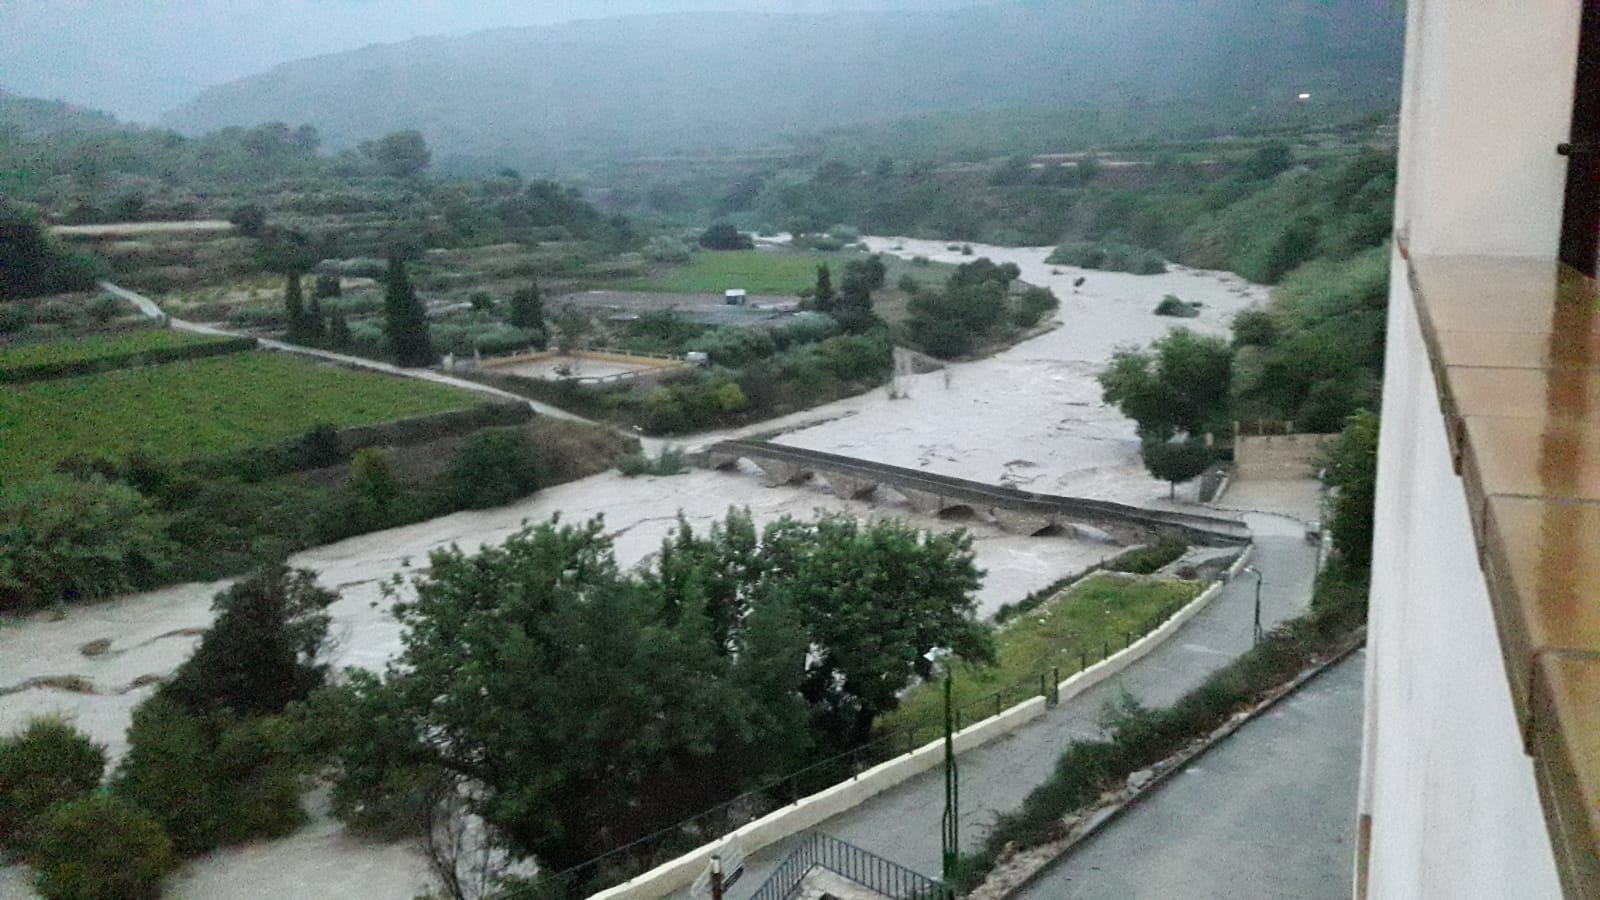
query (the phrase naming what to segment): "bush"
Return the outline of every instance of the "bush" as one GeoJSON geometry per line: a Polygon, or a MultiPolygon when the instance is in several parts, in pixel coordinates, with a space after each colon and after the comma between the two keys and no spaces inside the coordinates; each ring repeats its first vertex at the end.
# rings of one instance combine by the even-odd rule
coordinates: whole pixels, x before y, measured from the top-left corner
{"type": "Polygon", "coordinates": [[[85,798],[100,785],[106,762],[104,749],[58,718],[35,718],[25,730],[0,740],[0,841],[14,849],[26,849],[31,843],[41,819],[53,805],[85,798]]]}
{"type": "Polygon", "coordinates": [[[1160,274],[1166,272],[1166,266],[1158,252],[1115,241],[1105,241],[1100,243],[1082,242],[1065,243],[1057,247],[1045,261],[1050,264],[1066,265],[1090,269],[1127,272],[1135,274],[1160,274]]]}
{"type": "Polygon", "coordinates": [[[315,277],[313,292],[313,297],[319,300],[342,297],[342,284],[340,279],[337,275],[329,274],[320,274],[315,277]]]}
{"type": "Polygon", "coordinates": [[[732,224],[720,223],[709,227],[699,238],[699,244],[707,249],[718,250],[744,250],[753,249],[754,243],[750,236],[739,232],[732,224]]]}
{"type": "Polygon", "coordinates": [[[138,587],[149,586],[174,552],[151,505],[136,490],[95,475],[80,479],[57,475],[33,479],[0,494],[0,610],[24,610],[57,603],[90,602],[138,587]]]}
{"type": "Polygon", "coordinates": [[[618,469],[624,477],[635,477],[643,475],[666,476],[681,474],[687,471],[683,450],[678,448],[668,447],[662,449],[656,458],[652,459],[643,453],[630,454],[619,461],[618,469]]]}
{"type": "Polygon", "coordinates": [[[535,491],[543,484],[543,468],[526,433],[521,427],[483,429],[467,440],[450,464],[446,475],[457,503],[466,508],[482,508],[503,505],[535,491]]]}
{"type": "Polygon", "coordinates": [[[1152,574],[1181,557],[1188,549],[1185,543],[1169,538],[1162,538],[1153,544],[1124,551],[1108,562],[1105,567],[1107,570],[1137,574],[1152,574]]]}
{"type": "Polygon", "coordinates": [[[128,734],[129,750],[113,783],[113,793],[148,811],[170,836],[175,851],[186,857],[260,836],[279,837],[294,830],[303,819],[299,806],[302,776],[308,765],[300,752],[299,735],[290,720],[280,716],[235,721],[222,716],[190,716],[176,703],[159,695],[136,707],[128,734]]]}
{"type": "Polygon", "coordinates": [[[1175,295],[1166,294],[1154,310],[1154,315],[1184,318],[1194,318],[1200,316],[1198,307],[1182,300],[1175,295]]]}
{"type": "Polygon", "coordinates": [[[1233,343],[1234,347],[1251,346],[1271,346],[1278,337],[1278,329],[1272,316],[1265,310],[1252,308],[1242,311],[1235,316],[1232,324],[1233,332],[1233,343]]]}
{"type": "Polygon", "coordinates": [[[155,820],[143,811],[116,797],[103,796],[81,799],[58,806],[44,818],[39,838],[28,859],[39,875],[35,886],[46,900],[156,900],[160,895],[160,880],[176,866],[172,843],[155,820]]]}

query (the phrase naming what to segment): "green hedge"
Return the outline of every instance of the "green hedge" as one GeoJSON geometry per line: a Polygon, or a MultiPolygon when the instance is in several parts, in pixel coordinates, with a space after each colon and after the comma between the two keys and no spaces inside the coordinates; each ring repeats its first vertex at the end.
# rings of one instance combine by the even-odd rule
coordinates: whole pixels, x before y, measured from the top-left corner
{"type": "Polygon", "coordinates": [[[524,404],[505,402],[486,402],[473,407],[377,424],[336,429],[331,426],[320,426],[298,437],[273,446],[250,448],[203,458],[194,463],[200,472],[256,480],[337,464],[346,460],[362,447],[411,445],[489,427],[519,425],[533,419],[532,409],[524,404]]]}
{"type": "Polygon", "coordinates": [[[81,357],[11,364],[0,356],[0,383],[15,384],[86,375],[112,370],[231,354],[256,349],[257,343],[254,338],[239,337],[207,340],[170,347],[140,348],[88,358],[81,357]]]}

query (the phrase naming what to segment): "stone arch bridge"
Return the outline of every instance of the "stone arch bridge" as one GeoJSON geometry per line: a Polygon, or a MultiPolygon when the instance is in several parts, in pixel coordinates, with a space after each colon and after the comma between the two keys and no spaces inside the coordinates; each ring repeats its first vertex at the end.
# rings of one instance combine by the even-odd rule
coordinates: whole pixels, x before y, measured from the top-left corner
{"type": "Polygon", "coordinates": [[[1096,532],[1122,544],[1135,544],[1166,536],[1197,545],[1239,545],[1250,541],[1250,531],[1243,521],[1231,518],[1143,508],[1106,501],[1034,493],[839,455],[759,441],[737,440],[716,443],[690,457],[695,464],[714,469],[732,468],[743,458],[763,470],[770,485],[783,485],[818,476],[842,499],[864,499],[885,486],[904,496],[916,511],[933,516],[961,511],[991,518],[1005,531],[1030,535],[1057,531],[1093,537],[1096,532]]]}

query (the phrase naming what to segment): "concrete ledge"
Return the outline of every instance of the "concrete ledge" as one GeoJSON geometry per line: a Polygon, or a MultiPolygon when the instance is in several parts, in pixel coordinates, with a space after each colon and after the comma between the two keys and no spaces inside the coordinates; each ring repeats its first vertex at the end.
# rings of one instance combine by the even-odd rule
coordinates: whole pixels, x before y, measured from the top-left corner
{"type": "Polygon", "coordinates": [[[1059,701],[1065,701],[1081,694],[1123,670],[1149,653],[1210,604],[1226,584],[1236,578],[1249,561],[1254,549],[1253,543],[1248,545],[1228,569],[1224,580],[1213,583],[1159,626],[1131,644],[1123,650],[1113,654],[1066,679],[1058,685],[1059,701]]]}
{"type": "MultiPolygon", "coordinates": [[[[719,853],[724,846],[733,842],[749,854],[812,827],[938,765],[943,759],[942,737],[870,769],[849,780],[802,799],[739,828],[723,838],[700,847],[624,883],[590,896],[589,900],[653,900],[686,887],[706,868],[712,855],[719,853]]],[[[1044,714],[1045,700],[1036,696],[955,734],[955,750],[959,753],[1010,733],[1044,714]]]]}
{"type": "MultiPolygon", "coordinates": [[[[725,845],[736,844],[750,854],[814,826],[938,765],[944,756],[942,737],[866,771],[854,778],[807,797],[752,822],[719,839],[661,865],[622,884],[590,896],[589,900],[655,900],[690,885],[725,845]]],[[[1206,607],[1227,582],[1222,580],[1211,585],[1162,624],[1130,646],[1063,681],[1059,686],[1062,701],[1076,696],[1136,662],[1206,607]]],[[[1045,698],[1034,697],[955,734],[953,747],[958,754],[1013,732],[1046,713],[1045,698]]],[[[1235,578],[1248,562],[1254,547],[1249,544],[1227,571],[1227,581],[1235,578]]]]}

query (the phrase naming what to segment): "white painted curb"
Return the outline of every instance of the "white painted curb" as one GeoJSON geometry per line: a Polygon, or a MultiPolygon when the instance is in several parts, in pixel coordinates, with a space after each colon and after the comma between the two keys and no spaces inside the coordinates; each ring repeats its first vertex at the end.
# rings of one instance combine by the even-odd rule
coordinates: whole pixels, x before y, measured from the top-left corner
{"type": "MultiPolygon", "coordinates": [[[[689,886],[726,844],[736,844],[746,853],[754,853],[785,838],[812,827],[936,766],[944,758],[942,737],[870,769],[853,778],[802,799],[628,881],[590,896],[587,900],[655,900],[689,886]]],[[[1250,543],[1227,571],[1227,579],[1212,584],[1160,626],[1131,645],[1059,683],[1061,700],[1076,696],[1136,662],[1210,604],[1223,587],[1243,570],[1254,549],[1250,543]]],[[[956,733],[954,750],[959,753],[1015,731],[1046,712],[1044,698],[1034,697],[956,733]]]]}
{"type": "Polygon", "coordinates": [[[1073,698],[1120,672],[1133,663],[1142,658],[1208,606],[1226,584],[1236,578],[1248,563],[1255,547],[1253,543],[1247,545],[1238,558],[1228,569],[1226,578],[1209,586],[1198,596],[1175,613],[1159,626],[1124,649],[1084,669],[1058,684],[1059,702],[1073,698]]]}

